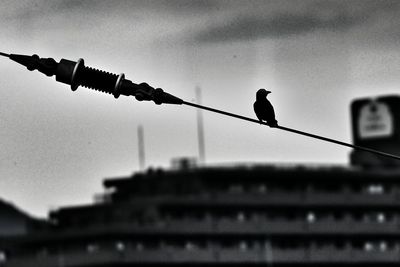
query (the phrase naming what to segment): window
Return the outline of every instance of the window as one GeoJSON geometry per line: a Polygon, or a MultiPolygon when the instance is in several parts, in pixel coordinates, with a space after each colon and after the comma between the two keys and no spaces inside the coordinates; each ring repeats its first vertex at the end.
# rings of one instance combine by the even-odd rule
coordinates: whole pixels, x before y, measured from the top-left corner
{"type": "Polygon", "coordinates": [[[191,251],[189,250],[194,250],[196,247],[197,246],[193,243],[189,241],[187,241],[185,245],[185,249],[191,251]]]}
{"type": "Polygon", "coordinates": [[[313,223],[317,220],[316,219],[315,213],[310,211],[310,212],[307,213],[306,219],[308,223],[313,223]]]}
{"type": "Polygon", "coordinates": [[[383,252],[383,251],[387,251],[387,249],[388,247],[386,242],[385,241],[381,241],[379,245],[379,250],[383,252]]]}
{"type": "Polygon", "coordinates": [[[242,212],[238,212],[237,216],[237,220],[240,222],[244,222],[246,219],[246,217],[244,213],[242,212]]]}
{"type": "Polygon", "coordinates": [[[376,218],[377,220],[377,222],[382,223],[384,223],[386,221],[386,217],[384,213],[380,212],[381,213],[378,213],[376,218]]]}
{"type": "Polygon", "coordinates": [[[248,245],[246,241],[241,241],[239,244],[239,249],[242,251],[246,251],[248,249],[248,245]]]}
{"type": "Polygon", "coordinates": [[[369,241],[364,244],[364,250],[367,251],[371,251],[376,250],[374,251],[380,250],[378,251],[384,252],[388,250],[388,243],[385,241],[383,240],[379,242],[376,241],[374,242],[369,241]]]}
{"type": "Polygon", "coordinates": [[[96,244],[88,244],[87,247],[87,252],[89,253],[93,253],[99,250],[99,246],[96,244]]]}
{"type": "Polygon", "coordinates": [[[243,193],[244,189],[242,185],[240,184],[233,184],[231,185],[230,185],[229,189],[228,189],[230,193],[243,193]]]}
{"type": "Polygon", "coordinates": [[[138,241],[135,245],[135,249],[138,251],[142,251],[144,248],[144,247],[143,243],[139,242],[138,241]]]}
{"type": "Polygon", "coordinates": [[[45,247],[44,247],[39,250],[37,255],[39,256],[37,257],[47,257],[49,253],[48,254],[48,249],[45,247]]]}
{"type": "Polygon", "coordinates": [[[267,191],[267,186],[264,184],[260,184],[258,187],[258,192],[261,193],[266,193],[267,191]]]}
{"type": "Polygon", "coordinates": [[[372,251],[374,248],[374,246],[372,242],[366,242],[364,245],[364,250],[367,251],[372,251]]]}
{"type": "Polygon", "coordinates": [[[370,194],[377,195],[382,194],[384,193],[384,189],[383,185],[379,184],[370,184],[367,188],[367,192],[370,194]]]}
{"type": "Polygon", "coordinates": [[[6,257],[6,253],[5,252],[0,250],[0,264],[3,263],[5,263],[7,258],[6,257]]]}
{"type": "Polygon", "coordinates": [[[119,241],[117,242],[116,243],[116,250],[120,252],[124,251],[125,249],[125,244],[123,242],[119,241]]]}

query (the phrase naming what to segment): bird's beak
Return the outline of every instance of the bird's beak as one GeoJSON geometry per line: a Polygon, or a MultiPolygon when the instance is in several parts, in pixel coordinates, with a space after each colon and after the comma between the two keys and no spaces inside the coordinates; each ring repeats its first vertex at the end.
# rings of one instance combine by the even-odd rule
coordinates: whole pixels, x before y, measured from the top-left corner
{"type": "Polygon", "coordinates": [[[271,91],[266,91],[267,95],[271,93],[271,91]]]}

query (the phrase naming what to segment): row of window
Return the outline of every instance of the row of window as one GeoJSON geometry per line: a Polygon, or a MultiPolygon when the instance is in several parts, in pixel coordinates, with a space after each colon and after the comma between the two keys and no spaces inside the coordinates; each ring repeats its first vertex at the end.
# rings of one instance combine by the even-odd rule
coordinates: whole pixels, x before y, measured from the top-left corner
{"type": "MultiPolygon", "coordinates": [[[[121,219],[120,222],[136,224],[146,226],[150,226],[156,224],[166,224],[179,222],[183,223],[187,222],[214,223],[225,221],[244,223],[257,223],[280,222],[303,222],[311,224],[320,222],[323,223],[357,223],[396,224],[400,224],[400,213],[396,212],[377,211],[361,212],[339,212],[331,213],[311,210],[309,211],[293,213],[263,212],[247,212],[238,210],[237,212],[226,212],[223,214],[201,213],[193,214],[155,214],[151,217],[135,216],[132,218],[121,219]]],[[[89,218],[76,217],[69,221],[64,221],[65,226],[76,226],[83,227],[86,225],[115,223],[117,219],[102,220],[93,216],[89,218]]]]}
{"type": "MultiPolygon", "coordinates": [[[[87,243],[85,247],[79,246],[88,253],[96,253],[103,250],[108,251],[112,250],[123,253],[125,251],[137,251],[158,250],[162,251],[171,250],[183,250],[187,251],[206,250],[220,251],[221,250],[237,250],[238,252],[253,251],[264,251],[268,250],[272,252],[277,251],[291,251],[295,250],[304,251],[317,251],[321,250],[342,251],[364,251],[365,253],[372,252],[393,252],[400,253],[400,241],[375,240],[371,241],[355,242],[335,242],[331,243],[323,242],[314,242],[276,243],[269,240],[259,241],[242,240],[222,243],[210,242],[205,242],[187,241],[170,243],[167,241],[160,240],[159,242],[142,242],[116,241],[113,243],[97,243],[95,242],[87,243]]],[[[63,249],[54,249],[42,247],[37,252],[37,256],[44,257],[48,255],[60,253],[60,251],[73,251],[77,252],[77,248],[63,249]]],[[[1,260],[5,261],[5,253],[2,256],[1,260]]]]}
{"type": "Polygon", "coordinates": [[[400,184],[386,185],[378,183],[372,183],[370,184],[363,184],[351,185],[347,184],[331,185],[298,185],[288,186],[276,184],[277,185],[265,184],[260,184],[248,186],[241,184],[232,184],[227,186],[225,190],[231,193],[260,193],[262,194],[271,192],[304,193],[308,192],[321,193],[339,193],[343,192],[358,193],[362,193],[374,195],[378,195],[388,193],[392,191],[400,192],[400,184]]]}
{"type": "Polygon", "coordinates": [[[331,212],[309,211],[292,213],[272,212],[247,212],[239,210],[235,212],[227,212],[215,214],[209,213],[185,214],[165,214],[154,219],[156,220],[165,221],[196,221],[218,221],[222,219],[236,220],[238,222],[266,220],[271,221],[301,221],[303,220],[311,223],[320,220],[326,220],[338,222],[345,220],[347,221],[364,222],[375,222],[382,223],[394,221],[400,221],[400,213],[381,211],[355,212],[331,212]]]}
{"type": "Polygon", "coordinates": [[[6,253],[5,252],[0,250],[0,265],[1,265],[6,262],[7,258],[6,257],[6,253]]]}
{"type": "Polygon", "coordinates": [[[381,183],[377,182],[371,183],[326,183],[298,184],[300,183],[288,184],[283,184],[275,182],[267,182],[269,183],[248,184],[236,183],[220,185],[216,187],[210,186],[194,186],[189,190],[179,190],[175,187],[168,186],[168,188],[159,188],[148,186],[149,188],[141,192],[141,190],[133,191],[122,190],[104,194],[102,201],[112,201],[113,198],[118,199],[125,199],[134,198],[138,196],[159,195],[189,195],[217,193],[224,193],[224,192],[236,194],[242,193],[259,194],[265,194],[273,192],[292,193],[332,193],[339,193],[346,192],[358,194],[376,195],[389,194],[393,192],[400,192],[400,183],[381,183]]]}

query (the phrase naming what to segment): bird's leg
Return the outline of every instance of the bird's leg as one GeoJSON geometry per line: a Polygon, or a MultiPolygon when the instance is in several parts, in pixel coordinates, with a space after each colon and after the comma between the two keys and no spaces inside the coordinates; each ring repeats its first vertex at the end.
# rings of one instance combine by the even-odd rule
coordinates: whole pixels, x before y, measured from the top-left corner
{"type": "Polygon", "coordinates": [[[272,128],[279,126],[278,125],[277,120],[272,121],[274,122],[268,123],[268,126],[272,128]]]}

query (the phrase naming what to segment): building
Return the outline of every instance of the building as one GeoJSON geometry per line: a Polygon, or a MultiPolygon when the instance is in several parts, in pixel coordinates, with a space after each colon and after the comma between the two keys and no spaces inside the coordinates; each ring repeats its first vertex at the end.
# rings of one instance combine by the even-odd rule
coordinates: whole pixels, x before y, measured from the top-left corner
{"type": "Polygon", "coordinates": [[[27,235],[32,232],[39,230],[46,227],[46,221],[40,219],[34,218],[26,213],[17,208],[12,204],[4,200],[0,200],[0,267],[6,260],[6,255],[5,251],[9,244],[9,240],[18,237],[23,237],[27,235]]]}
{"type": "MultiPolygon", "coordinates": [[[[8,259],[2,265],[11,267],[28,266],[46,267],[51,266],[156,266],[211,265],[238,266],[259,265],[278,266],[387,266],[400,264],[400,169],[394,165],[378,164],[380,158],[372,159],[358,151],[353,151],[351,166],[289,166],[267,165],[198,168],[187,164],[185,168],[166,170],[150,170],[125,177],[106,179],[104,185],[106,192],[102,202],[91,205],[60,208],[50,213],[48,227],[17,238],[11,238],[4,252],[8,259]]],[[[385,103],[390,119],[384,118],[354,124],[366,128],[368,133],[358,129],[354,137],[357,144],[370,145],[368,138],[382,139],[371,148],[380,149],[386,138],[391,138],[396,124],[396,114],[389,104],[385,103]],[[381,127],[369,127],[390,120],[392,132],[376,133],[381,127]]],[[[353,120],[361,121],[362,111],[365,105],[371,105],[367,102],[353,104],[353,120]]]]}
{"type": "Polygon", "coordinates": [[[205,168],[169,171],[158,171],[136,174],[131,177],[105,180],[104,185],[111,193],[107,194],[108,201],[94,205],[62,208],[50,214],[51,227],[14,241],[7,266],[105,266],[149,264],[161,265],[188,264],[230,264],[317,265],[325,264],[362,266],[368,262],[380,265],[400,263],[400,172],[368,171],[337,167],[303,167],[254,166],[250,167],[205,168]]]}

